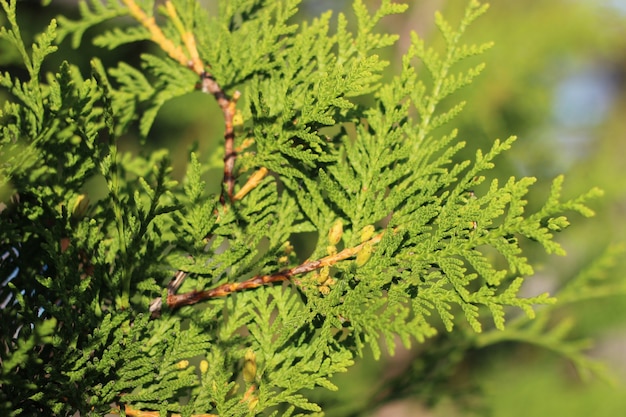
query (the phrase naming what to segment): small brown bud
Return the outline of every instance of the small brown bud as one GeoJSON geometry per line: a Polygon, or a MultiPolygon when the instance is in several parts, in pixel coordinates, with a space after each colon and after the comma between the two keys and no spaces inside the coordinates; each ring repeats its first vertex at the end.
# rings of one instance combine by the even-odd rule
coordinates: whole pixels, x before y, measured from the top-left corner
{"type": "Polygon", "coordinates": [[[315,277],[317,281],[319,284],[323,284],[328,279],[330,270],[328,266],[324,267],[323,267],[315,277]]]}
{"type": "Polygon", "coordinates": [[[238,109],[233,116],[232,121],[233,126],[236,130],[240,130],[243,127],[244,121],[242,114],[238,109]]]}
{"type": "Polygon", "coordinates": [[[363,266],[368,262],[371,257],[373,250],[373,246],[370,244],[365,244],[359,252],[357,253],[356,258],[356,264],[359,268],[363,266]]]}
{"type": "Polygon", "coordinates": [[[287,256],[293,253],[294,249],[293,245],[289,242],[291,241],[286,241],[283,245],[283,250],[285,254],[287,256]]]}
{"type": "Polygon", "coordinates": [[[246,383],[251,383],[255,381],[256,377],[257,370],[256,355],[252,349],[248,349],[245,354],[244,361],[243,374],[243,378],[246,383]]]}
{"type": "Polygon", "coordinates": [[[259,402],[259,398],[253,394],[248,401],[248,409],[251,411],[253,411],[257,406],[259,402]]]}
{"type": "Polygon", "coordinates": [[[370,239],[371,239],[375,232],[375,227],[372,225],[367,225],[361,229],[360,236],[360,241],[361,243],[365,242],[370,239]]]}
{"type": "Polygon", "coordinates": [[[330,229],[329,232],[329,241],[331,245],[336,245],[341,240],[343,233],[343,223],[341,219],[337,219],[333,224],[330,229]]]}

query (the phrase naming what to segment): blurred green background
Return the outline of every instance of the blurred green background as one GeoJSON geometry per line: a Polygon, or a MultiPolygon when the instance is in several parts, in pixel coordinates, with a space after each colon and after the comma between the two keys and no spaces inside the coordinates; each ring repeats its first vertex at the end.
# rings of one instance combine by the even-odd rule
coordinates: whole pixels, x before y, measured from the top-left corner
{"type": "MultiPolygon", "coordinates": [[[[569,253],[567,257],[549,257],[536,251],[537,277],[530,280],[534,292],[556,289],[592,261],[609,245],[626,240],[626,88],[626,0],[492,0],[489,12],[478,20],[465,38],[467,43],[497,42],[481,59],[488,63],[485,73],[461,94],[468,104],[457,123],[461,138],[469,143],[462,157],[471,157],[477,148],[488,149],[495,138],[519,137],[512,151],[499,158],[494,177],[530,175],[539,178],[535,196],[541,201],[553,176],[566,173],[565,196],[575,196],[597,185],[605,191],[604,198],[592,204],[598,215],[590,220],[572,216],[573,226],[557,237],[569,253]]],[[[476,383],[485,395],[493,416],[619,416],[626,411],[626,296],[621,293],[578,305],[569,312],[577,317],[573,335],[594,337],[595,343],[589,354],[604,361],[618,382],[614,386],[599,380],[582,381],[566,361],[533,347],[510,345],[484,352],[476,364],[469,363],[464,377],[476,383]]],[[[172,151],[176,176],[182,176],[189,151],[196,148],[215,161],[216,188],[221,178],[220,155],[212,150],[221,144],[222,130],[220,112],[210,96],[193,93],[168,103],[161,111],[145,145],[131,135],[121,140],[125,149],[134,151],[165,147],[172,151]]],[[[417,32],[433,44],[440,44],[433,14],[440,9],[448,20],[457,22],[467,0],[413,0],[406,14],[386,18],[380,30],[401,34],[397,48],[380,52],[393,63],[389,72],[397,71],[402,53],[408,48],[410,30],[417,32]]],[[[406,365],[411,352],[400,352],[397,356],[376,363],[369,358],[349,373],[336,381],[357,403],[406,365]]],[[[57,68],[61,58],[78,63],[87,75],[89,58],[97,55],[110,64],[120,61],[137,63],[139,52],[152,49],[150,44],[129,45],[111,53],[89,45],[89,31],[80,52],[71,50],[68,41],[49,63],[50,70],[57,68]]],[[[42,30],[50,18],[60,13],[76,16],[75,1],[52,1],[51,7],[41,8],[37,2],[21,2],[18,17],[27,36],[42,30]]],[[[454,405],[454,398],[440,402],[435,408],[427,411],[417,398],[391,403],[370,413],[381,417],[465,415],[454,405]]],[[[304,0],[299,18],[312,17],[330,8],[350,14],[350,0],[304,0]]],[[[626,260],[621,259],[606,273],[609,280],[626,281],[626,260]]],[[[1,70],[19,71],[14,56],[2,50],[0,64],[1,70]]],[[[350,410],[338,405],[329,409],[329,416],[350,415],[350,410]]],[[[204,1],[209,10],[216,10],[215,1],[204,1]]],[[[365,1],[374,8],[379,0],[365,1]]]]}

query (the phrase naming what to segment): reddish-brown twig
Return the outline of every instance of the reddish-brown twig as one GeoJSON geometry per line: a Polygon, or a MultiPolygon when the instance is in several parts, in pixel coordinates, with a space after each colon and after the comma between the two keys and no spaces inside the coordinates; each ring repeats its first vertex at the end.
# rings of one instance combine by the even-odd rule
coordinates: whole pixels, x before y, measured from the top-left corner
{"type": "MultiPolygon", "coordinates": [[[[125,404],[124,411],[126,416],[133,417],[157,417],[161,416],[160,412],[156,411],[145,411],[139,410],[125,404]]],[[[213,414],[192,414],[192,417],[218,417],[217,415],[213,414]]],[[[170,414],[170,417],[181,417],[181,414],[175,414],[170,414]]],[[[113,411],[119,414],[119,409],[113,411]]]]}
{"type": "MultiPolygon", "coordinates": [[[[235,112],[236,103],[241,94],[239,91],[235,91],[230,99],[213,76],[206,72],[201,73],[201,90],[214,96],[224,116],[225,128],[224,136],[225,142],[224,169],[223,182],[225,190],[228,196],[229,200],[233,200],[234,187],[235,183],[234,172],[234,166],[237,153],[235,149],[234,142],[235,135],[233,124],[233,119],[235,112]]],[[[223,206],[226,200],[222,192],[220,200],[223,206]]]]}
{"type": "MultiPolygon", "coordinates": [[[[134,0],[121,0],[127,7],[131,16],[149,31],[151,40],[155,43],[173,59],[194,71],[201,79],[200,87],[202,92],[212,94],[216,100],[223,114],[225,128],[224,135],[224,141],[225,153],[224,157],[223,190],[220,197],[222,205],[226,204],[226,195],[231,202],[242,198],[261,182],[267,173],[267,169],[262,168],[252,175],[247,182],[238,193],[234,195],[235,180],[234,173],[234,167],[237,154],[234,144],[235,135],[233,121],[236,110],[236,103],[241,94],[236,90],[230,98],[213,76],[206,71],[207,66],[201,60],[193,33],[185,28],[174,6],[169,0],[165,1],[165,11],[179,32],[184,48],[167,38],[153,17],[148,15],[134,0]]],[[[168,300],[187,296],[187,305],[193,298],[189,294],[180,296],[175,294],[187,274],[179,270],[168,286],[168,300]]],[[[280,278],[280,273],[272,276],[258,277],[239,284],[240,288],[231,291],[239,291],[246,287],[251,288],[273,282],[290,278],[280,278]]],[[[155,317],[162,308],[162,301],[160,297],[153,300],[150,306],[150,310],[155,317]]],[[[217,294],[221,293],[215,289],[217,294]]]]}
{"type": "MultiPolygon", "coordinates": [[[[179,270],[171,280],[168,284],[167,290],[168,288],[167,294],[171,295],[175,294],[178,289],[182,284],[184,280],[187,276],[187,272],[181,271],[179,270]]],[[[153,317],[157,316],[162,307],[162,301],[161,296],[153,300],[150,305],[149,311],[154,312],[153,317]]]]}
{"type": "MultiPolygon", "coordinates": [[[[171,1],[166,1],[165,8],[167,14],[177,28],[187,53],[181,45],[176,45],[171,39],[167,38],[153,17],[149,17],[134,0],[122,0],[127,7],[131,15],[149,31],[151,40],[157,44],[172,58],[181,64],[191,69],[201,77],[201,91],[212,94],[215,98],[223,113],[225,125],[225,147],[223,184],[229,200],[233,200],[235,180],[233,171],[236,157],[234,142],[233,116],[235,115],[235,104],[241,93],[236,90],[230,98],[210,73],[206,72],[206,66],[201,60],[193,33],[185,29],[171,1]]],[[[223,206],[226,202],[223,192],[220,199],[223,206]]]]}
{"type": "MultiPolygon", "coordinates": [[[[213,298],[226,296],[236,292],[257,288],[266,285],[290,280],[297,275],[307,273],[324,267],[331,266],[339,262],[357,255],[364,247],[373,245],[377,243],[382,239],[383,233],[380,233],[369,240],[359,245],[345,249],[336,254],[327,256],[318,260],[312,261],[308,261],[296,267],[277,272],[277,273],[266,275],[257,275],[245,281],[229,283],[223,284],[209,290],[197,291],[196,290],[181,294],[168,294],[166,302],[170,309],[175,309],[184,306],[196,304],[196,303],[213,298]]],[[[162,302],[159,297],[151,303],[150,311],[153,316],[157,316],[160,312],[162,302]]]]}

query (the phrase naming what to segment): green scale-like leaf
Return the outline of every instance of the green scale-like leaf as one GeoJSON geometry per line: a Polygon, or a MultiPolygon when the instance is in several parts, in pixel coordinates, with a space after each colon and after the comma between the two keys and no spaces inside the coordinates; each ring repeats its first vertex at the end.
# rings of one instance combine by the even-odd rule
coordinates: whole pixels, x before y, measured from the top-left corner
{"type": "MultiPolygon", "coordinates": [[[[298,13],[299,1],[223,0],[214,15],[192,0],[177,0],[157,8],[153,2],[80,1],[78,20],[59,17],[27,48],[18,28],[14,1],[0,0],[7,19],[0,35],[22,60],[28,74],[24,80],[7,73],[0,75],[0,84],[7,92],[0,131],[0,215],[10,220],[0,228],[0,273],[17,275],[0,288],[0,295],[11,300],[0,311],[12,324],[1,332],[8,341],[0,359],[4,365],[0,383],[13,391],[2,395],[14,415],[34,411],[53,415],[122,413],[125,405],[139,413],[217,414],[221,417],[253,415],[321,415],[325,390],[338,390],[335,375],[346,371],[368,348],[376,359],[402,345],[421,344],[415,371],[423,391],[431,390],[469,350],[505,340],[530,342],[559,352],[580,367],[594,367],[581,353],[585,341],[568,342],[569,322],[534,318],[536,305],[555,302],[549,295],[523,296],[522,284],[534,272],[526,243],[534,240],[549,253],[564,253],[554,235],[569,225],[565,212],[593,215],[586,203],[600,191],[561,201],[562,176],[556,178],[543,206],[526,203],[535,178],[487,179],[499,155],[510,148],[515,138],[494,142],[489,150],[460,161],[460,150],[472,139],[451,124],[466,105],[456,94],[481,74],[485,65],[473,59],[492,46],[464,44],[465,32],[487,7],[471,0],[457,25],[435,15],[443,46],[435,49],[414,33],[396,76],[382,77],[389,63],[378,54],[399,37],[376,32],[382,18],[405,11],[408,6],[383,0],[376,11],[356,0],[351,15],[327,12],[309,22],[298,13]],[[207,192],[225,184],[215,168],[224,152],[192,153],[182,182],[176,182],[167,150],[127,152],[126,138],[136,122],[146,145],[150,145],[151,127],[165,102],[196,90],[198,74],[155,48],[141,55],[138,67],[122,61],[112,68],[93,58],[90,77],[81,75],[75,66],[64,62],[54,74],[40,74],[45,59],[66,36],[77,46],[92,26],[101,32],[92,40],[97,47],[113,49],[132,42],[155,41],[158,30],[180,50],[189,52],[182,36],[193,35],[203,64],[226,98],[242,93],[235,106],[235,191],[247,191],[231,199],[207,192]],[[247,189],[249,177],[261,167],[270,171],[247,189]],[[284,278],[282,284],[256,286],[260,277],[284,278]],[[220,297],[198,300],[215,287],[224,284],[220,297]],[[85,205],[92,181],[100,184],[92,202],[85,205]],[[190,305],[172,309],[172,301],[187,297],[190,305]],[[139,9],[149,20],[134,22],[139,9]]],[[[563,289],[565,301],[578,301],[581,289],[599,298],[607,289],[583,276],[579,285],[563,289]]],[[[211,123],[225,125],[220,113],[211,123]]]]}

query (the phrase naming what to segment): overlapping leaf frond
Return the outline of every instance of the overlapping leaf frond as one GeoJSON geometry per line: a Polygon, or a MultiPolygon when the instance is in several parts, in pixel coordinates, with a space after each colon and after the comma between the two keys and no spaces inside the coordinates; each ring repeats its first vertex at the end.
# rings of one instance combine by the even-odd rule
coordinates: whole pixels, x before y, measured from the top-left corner
{"type": "MultiPolygon", "coordinates": [[[[316,389],[336,390],[332,376],[345,370],[368,348],[379,358],[384,344],[392,354],[399,341],[406,346],[449,333],[465,342],[445,349],[461,357],[465,350],[505,340],[527,340],[562,353],[582,367],[590,365],[580,353],[582,346],[565,340],[566,326],[551,328],[545,318],[533,322],[535,305],[555,302],[548,294],[521,297],[521,285],[534,271],[525,248],[534,241],[549,253],[564,254],[554,235],[569,225],[566,213],[593,214],[586,203],[601,193],[597,190],[563,202],[561,195],[563,177],[556,178],[544,204],[530,212],[526,200],[535,178],[487,179],[499,155],[511,147],[516,138],[495,141],[490,149],[464,161],[458,157],[466,139],[451,123],[466,104],[454,95],[483,71],[474,59],[492,45],[464,45],[464,34],[487,7],[471,0],[459,22],[453,25],[438,14],[435,19],[444,42],[443,49],[431,48],[414,33],[398,74],[386,82],[382,73],[389,63],[377,54],[398,37],[376,32],[380,20],[407,8],[386,0],[371,12],[361,0],[355,0],[351,15],[324,13],[310,22],[296,23],[299,1],[221,1],[218,15],[210,15],[194,0],[175,0],[156,7],[153,1],[81,1],[79,20],[58,19],[28,48],[22,40],[15,16],[15,1],[0,0],[9,23],[0,33],[21,56],[29,76],[27,81],[2,73],[0,84],[11,96],[3,106],[0,145],[0,202],[12,200],[0,213],[7,220],[0,231],[0,275],[10,277],[0,289],[2,321],[9,316],[12,324],[1,332],[9,341],[0,356],[3,366],[0,380],[13,415],[35,411],[63,415],[113,412],[136,416],[175,413],[183,415],[317,415],[324,410],[309,393],[316,389]],[[225,139],[235,141],[225,160],[237,160],[223,177],[238,193],[220,196],[207,193],[212,176],[207,155],[192,153],[183,181],[174,181],[167,151],[123,153],[118,140],[136,123],[148,141],[152,124],[164,102],[199,89],[211,93],[224,113],[225,139]],[[69,36],[77,47],[88,28],[107,22],[114,23],[93,40],[97,46],[113,49],[130,42],[150,40],[164,51],[142,54],[139,68],[121,61],[112,69],[93,59],[91,78],[64,62],[55,74],[40,74],[44,58],[55,50],[53,43],[69,36]],[[95,202],[89,203],[85,190],[91,180],[103,184],[95,202]],[[506,321],[517,308],[526,314],[506,321]]],[[[571,303],[584,291],[601,296],[604,291],[584,277],[562,294],[571,303]]]]}

